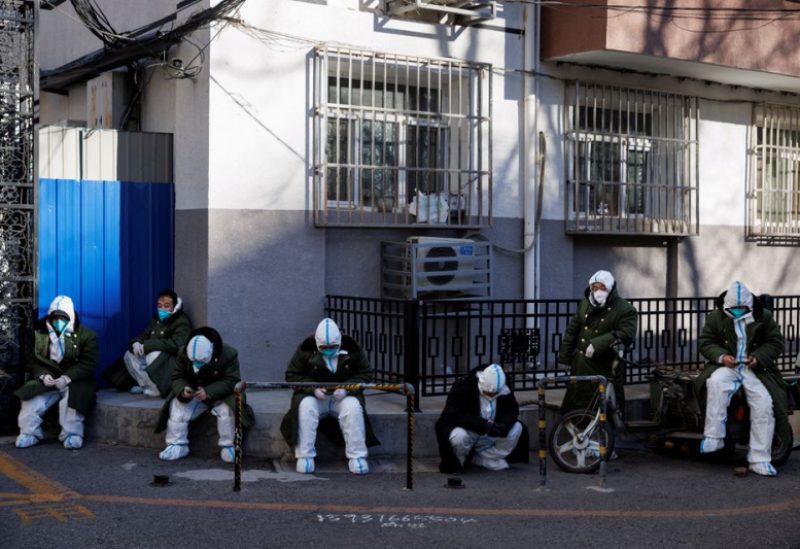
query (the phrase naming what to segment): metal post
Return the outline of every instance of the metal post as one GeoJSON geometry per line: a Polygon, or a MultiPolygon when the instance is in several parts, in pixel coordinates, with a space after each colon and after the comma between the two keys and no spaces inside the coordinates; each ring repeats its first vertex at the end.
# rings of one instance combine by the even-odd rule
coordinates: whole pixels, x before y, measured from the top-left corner
{"type": "Polygon", "coordinates": [[[607,402],[605,397],[606,387],[605,381],[601,381],[598,387],[600,398],[600,405],[601,409],[600,418],[600,442],[599,446],[600,462],[600,488],[604,490],[607,489],[607,460],[608,462],[607,448],[604,441],[607,439],[607,402]]]}
{"type": "Polygon", "coordinates": [[[235,453],[234,460],[234,491],[237,492],[241,490],[241,476],[243,464],[243,424],[242,417],[243,411],[244,391],[245,387],[243,385],[240,390],[235,392],[235,404],[236,408],[235,417],[235,430],[234,449],[235,453]]]}
{"type": "Polygon", "coordinates": [[[239,449],[242,439],[242,414],[245,389],[278,389],[321,388],[334,390],[340,388],[350,391],[370,389],[391,392],[401,392],[406,395],[407,403],[407,465],[406,486],[409,490],[413,489],[413,460],[415,425],[415,397],[416,393],[414,387],[408,383],[397,384],[379,383],[346,383],[324,382],[279,382],[239,381],[233,389],[237,399],[236,428],[235,444],[237,444],[234,477],[234,491],[239,491],[242,463],[240,457],[242,453],[239,449]]]}
{"type": "Polygon", "coordinates": [[[406,390],[407,404],[406,410],[407,414],[407,455],[406,460],[407,464],[406,479],[406,489],[413,490],[414,479],[413,478],[413,458],[414,448],[415,426],[415,402],[414,393],[406,390]]]}
{"type": "Polygon", "coordinates": [[[547,482],[546,459],[547,453],[546,430],[546,415],[545,390],[546,380],[542,379],[537,383],[538,403],[538,432],[539,444],[538,457],[539,459],[540,489],[545,489],[547,482]]]}
{"type": "MultiPolygon", "coordinates": [[[[406,300],[404,310],[404,340],[403,352],[404,366],[404,381],[413,387],[415,395],[420,395],[420,350],[419,318],[420,302],[417,300],[406,300]]],[[[414,399],[415,412],[420,412],[418,399],[414,399]]]]}

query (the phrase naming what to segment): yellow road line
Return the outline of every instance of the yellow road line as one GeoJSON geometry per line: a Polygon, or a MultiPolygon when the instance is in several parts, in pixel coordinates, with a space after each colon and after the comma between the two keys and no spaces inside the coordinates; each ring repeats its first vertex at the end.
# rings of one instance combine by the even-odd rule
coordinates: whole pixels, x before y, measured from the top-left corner
{"type": "Polygon", "coordinates": [[[768,504],[731,508],[688,510],[604,510],[578,509],[532,509],[444,507],[403,507],[293,503],[243,502],[219,500],[198,500],[107,495],[79,495],[79,499],[83,501],[124,504],[159,506],[198,507],[225,509],[270,511],[291,511],[347,513],[443,514],[464,516],[511,517],[575,517],[598,518],[692,518],[712,516],[736,516],[779,512],[800,509],[800,499],[794,499],[768,504]]]}
{"type": "Polygon", "coordinates": [[[74,492],[60,483],[52,480],[3,452],[0,452],[0,475],[3,475],[25,488],[30,492],[34,494],[60,495],[65,496],[73,494],[74,492]]]}
{"type": "Polygon", "coordinates": [[[47,477],[13,458],[4,452],[0,452],[0,474],[5,476],[29,491],[29,493],[0,493],[0,507],[10,507],[19,518],[24,526],[28,526],[36,520],[45,519],[53,519],[63,523],[71,519],[87,519],[94,518],[94,514],[86,507],[73,501],[79,495],[65,486],[47,477]]]}
{"type": "Polygon", "coordinates": [[[254,502],[219,500],[201,500],[93,494],[80,494],[48,478],[0,451],[0,474],[4,475],[31,491],[27,494],[0,492],[0,507],[28,505],[33,509],[36,504],[45,504],[43,514],[18,513],[25,523],[35,518],[50,517],[60,520],[64,517],[90,518],[95,516],[77,501],[130,505],[188,507],[283,512],[297,511],[304,512],[354,513],[439,514],[494,517],[567,517],[590,518],[695,518],[713,516],[726,517],[791,511],[800,509],[800,497],[767,504],[727,508],[658,510],[548,509],[536,508],[524,509],[502,508],[438,507],[405,507],[277,502],[254,502]],[[74,503],[73,507],[58,508],[59,501],[65,504],[74,503]]]}

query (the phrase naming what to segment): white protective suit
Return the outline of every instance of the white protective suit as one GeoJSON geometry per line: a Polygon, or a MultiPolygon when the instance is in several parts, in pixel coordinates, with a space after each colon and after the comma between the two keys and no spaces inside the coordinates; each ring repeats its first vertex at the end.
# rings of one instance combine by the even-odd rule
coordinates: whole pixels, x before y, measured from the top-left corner
{"type": "MultiPolygon", "coordinates": [[[[338,389],[331,394],[321,389],[316,389],[313,396],[305,397],[300,403],[298,413],[298,442],[295,448],[295,455],[297,459],[296,471],[302,473],[313,473],[315,468],[314,459],[316,455],[315,443],[320,418],[330,416],[337,417],[345,442],[345,453],[349,460],[349,470],[354,474],[365,474],[369,472],[367,457],[368,453],[363,409],[358,399],[348,395],[344,389],[338,389]]],[[[340,349],[342,337],[339,328],[332,319],[326,318],[319,323],[315,333],[315,341],[322,354],[325,365],[334,374],[338,367],[339,357],[348,353],[340,349]],[[335,352],[326,355],[321,347],[337,345],[335,352]]]]}
{"type": "MultiPolygon", "coordinates": [[[[509,431],[506,437],[496,437],[480,434],[457,426],[450,432],[449,441],[458,460],[463,464],[473,447],[476,451],[470,463],[495,471],[510,468],[505,458],[514,450],[522,433],[522,424],[517,420],[509,431]]],[[[506,377],[502,367],[496,364],[492,364],[476,374],[478,381],[480,408],[480,416],[484,419],[494,421],[497,412],[496,399],[501,396],[509,394],[510,390],[506,384],[506,377]]]]}
{"type": "MultiPolygon", "coordinates": [[[[145,369],[156,360],[160,355],[162,351],[153,351],[149,353],[140,355],[130,351],[126,351],[122,358],[127,370],[131,376],[136,381],[137,385],[130,389],[132,393],[143,393],[149,397],[160,397],[160,392],[157,386],[150,378],[145,369]]],[[[182,309],[182,301],[179,296],[173,310],[173,315],[182,309]]]]}
{"type": "MultiPolygon", "coordinates": [[[[67,449],[78,449],[83,446],[84,428],[84,416],[76,410],[68,406],[70,380],[66,375],[54,380],[49,376],[42,382],[47,386],[57,389],[22,401],[18,421],[20,432],[15,444],[19,449],[35,445],[44,437],[41,426],[43,416],[54,404],[59,403],[59,423],[62,428],[58,438],[67,449]]],[[[75,317],[74,304],[69,296],[57,296],[50,304],[46,324],[50,341],[49,349],[50,359],[60,364],[64,356],[65,335],[74,332],[75,317]],[[51,319],[57,311],[70,319],[59,335],[51,323],[51,319]]]]}
{"type": "MultiPolygon", "coordinates": [[[[217,426],[219,438],[220,456],[222,460],[228,463],[233,463],[235,456],[234,442],[235,430],[235,417],[232,410],[225,402],[217,401],[210,406],[202,401],[194,399],[182,403],[178,398],[174,398],[170,404],[170,413],[166,429],[166,447],[159,455],[160,459],[170,461],[180,459],[188,455],[189,451],[188,433],[189,429],[189,422],[195,419],[208,410],[217,418],[217,426]]],[[[196,371],[201,367],[210,362],[213,356],[213,345],[206,337],[198,335],[192,338],[187,345],[187,356],[191,360],[196,371]]]]}
{"type": "Polygon", "coordinates": [[[727,367],[719,368],[706,380],[707,399],[704,437],[700,449],[702,453],[714,452],[724,447],[725,425],[727,417],[727,409],[734,393],[743,385],[750,410],[751,424],[748,457],[750,469],[759,474],[773,476],[777,473],[770,463],[772,442],[775,424],[772,408],[772,399],[767,389],[746,364],[748,358],[747,351],[746,326],[754,321],[752,310],[753,306],[753,296],[745,285],[737,281],[732,284],[725,295],[723,311],[732,319],[737,337],[737,349],[735,358],[739,364],[734,368],[727,367]],[[747,312],[737,317],[734,313],[740,307],[747,307],[747,312]]]}

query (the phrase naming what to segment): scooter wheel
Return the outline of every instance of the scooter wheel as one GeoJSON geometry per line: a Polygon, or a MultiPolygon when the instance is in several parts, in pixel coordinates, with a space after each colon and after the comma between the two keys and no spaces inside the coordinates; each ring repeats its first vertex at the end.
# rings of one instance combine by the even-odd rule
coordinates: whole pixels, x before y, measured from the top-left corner
{"type": "Polygon", "coordinates": [[[781,466],[788,460],[792,452],[794,440],[793,433],[791,426],[787,421],[780,427],[776,426],[772,446],[772,462],[773,466],[781,466]]]}
{"type": "Polygon", "coordinates": [[[606,449],[607,455],[612,454],[614,447],[614,435],[610,421],[606,423],[605,437],[601,432],[599,421],[595,422],[596,413],[583,410],[575,410],[564,415],[556,424],[551,431],[548,445],[551,457],[562,470],[573,473],[592,473],[598,470],[600,465],[600,449],[601,443],[606,449]]]}

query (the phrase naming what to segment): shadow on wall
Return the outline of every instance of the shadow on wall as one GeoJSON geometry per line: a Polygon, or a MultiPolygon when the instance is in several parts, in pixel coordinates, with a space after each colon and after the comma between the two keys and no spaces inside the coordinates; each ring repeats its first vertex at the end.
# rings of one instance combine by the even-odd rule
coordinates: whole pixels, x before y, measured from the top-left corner
{"type": "Polygon", "coordinates": [[[300,341],[312,333],[323,314],[325,287],[325,257],[324,232],[306,224],[305,211],[221,210],[211,210],[209,224],[208,324],[219,330],[224,340],[238,349],[243,376],[250,379],[273,381],[282,379],[288,361],[300,341]]]}

